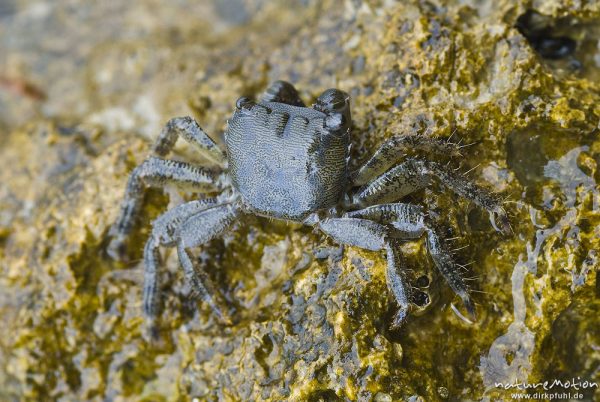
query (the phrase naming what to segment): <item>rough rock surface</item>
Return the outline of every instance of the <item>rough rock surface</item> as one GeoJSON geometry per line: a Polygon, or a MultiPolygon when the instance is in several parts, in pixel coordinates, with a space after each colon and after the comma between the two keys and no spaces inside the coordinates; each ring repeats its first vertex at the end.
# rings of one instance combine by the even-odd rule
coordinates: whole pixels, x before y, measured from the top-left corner
{"type": "MultiPolygon", "coordinates": [[[[0,5],[0,251],[0,400],[323,400],[495,400],[509,398],[515,390],[502,390],[495,383],[534,382],[570,378],[600,382],[599,283],[600,217],[600,3],[560,1],[329,1],[277,2],[236,0],[199,2],[61,2],[8,1],[0,5]],[[160,343],[146,339],[141,311],[141,250],[151,220],[168,205],[190,196],[150,192],[130,250],[131,263],[116,264],[105,255],[107,229],[116,217],[128,172],[144,158],[164,122],[175,115],[192,115],[218,139],[238,95],[257,95],[275,78],[294,81],[306,100],[312,100],[325,88],[336,86],[352,94],[354,119],[354,162],[362,161],[385,139],[398,132],[447,137],[466,144],[463,160],[451,162],[477,182],[505,195],[514,235],[504,238],[495,233],[482,212],[436,187],[413,196],[446,224],[460,263],[468,264],[479,317],[473,324],[461,318],[460,304],[436,273],[420,241],[402,246],[419,298],[406,328],[394,334],[386,328],[395,309],[385,287],[384,255],[351,248],[342,249],[311,229],[250,217],[232,232],[198,250],[198,258],[236,311],[237,323],[221,328],[206,307],[190,299],[173,254],[168,257],[162,279],[164,303],[160,343]],[[568,36],[578,43],[573,54],[563,59],[544,59],[514,25],[530,9],[544,15],[555,37],[568,36]]],[[[587,401],[599,396],[597,389],[581,390],[587,401]]],[[[186,147],[179,147],[180,158],[195,159],[186,147]]]]}

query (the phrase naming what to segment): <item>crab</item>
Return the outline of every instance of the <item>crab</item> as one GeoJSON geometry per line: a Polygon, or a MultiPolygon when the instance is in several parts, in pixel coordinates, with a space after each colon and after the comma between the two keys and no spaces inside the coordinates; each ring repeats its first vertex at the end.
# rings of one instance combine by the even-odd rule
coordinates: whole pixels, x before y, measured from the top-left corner
{"type": "Polygon", "coordinates": [[[124,258],[127,238],[141,209],[145,188],[172,185],[198,194],[219,193],[214,199],[204,196],[177,206],[156,219],[144,249],[145,278],[143,292],[143,312],[151,323],[159,313],[158,271],[161,266],[160,247],[175,247],[186,281],[194,293],[207,303],[222,322],[231,323],[229,314],[208,275],[195,264],[192,250],[222,235],[247,214],[310,225],[344,245],[385,252],[387,262],[386,277],[388,288],[398,308],[389,326],[395,330],[403,325],[410,311],[411,289],[406,277],[399,248],[399,241],[425,236],[428,250],[435,265],[450,287],[462,300],[467,311],[474,317],[475,308],[460,270],[434,224],[420,205],[399,202],[402,198],[429,185],[433,180],[488,211],[496,231],[508,232],[508,219],[497,197],[446,166],[422,158],[406,158],[407,150],[421,150],[431,154],[458,155],[460,146],[447,140],[414,135],[396,135],[385,141],[375,153],[355,171],[349,171],[351,115],[349,94],[337,89],[328,89],[321,94],[312,107],[306,107],[293,85],[284,81],[275,81],[257,102],[244,96],[238,99],[224,136],[227,149],[223,152],[191,117],[181,117],[170,120],[161,132],[149,157],[131,172],[119,216],[110,230],[109,255],[117,259],[124,258]],[[164,158],[171,151],[180,136],[201,154],[221,169],[215,170],[164,158]]]}

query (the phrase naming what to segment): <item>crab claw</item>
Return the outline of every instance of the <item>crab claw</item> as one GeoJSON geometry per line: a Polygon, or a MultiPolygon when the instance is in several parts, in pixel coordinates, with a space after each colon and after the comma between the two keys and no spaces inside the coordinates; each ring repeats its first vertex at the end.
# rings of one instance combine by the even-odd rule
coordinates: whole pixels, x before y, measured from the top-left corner
{"type": "Polygon", "coordinates": [[[489,212],[491,226],[492,225],[496,231],[500,232],[505,235],[511,235],[512,231],[508,217],[505,211],[500,207],[498,207],[493,210],[489,212]]]}

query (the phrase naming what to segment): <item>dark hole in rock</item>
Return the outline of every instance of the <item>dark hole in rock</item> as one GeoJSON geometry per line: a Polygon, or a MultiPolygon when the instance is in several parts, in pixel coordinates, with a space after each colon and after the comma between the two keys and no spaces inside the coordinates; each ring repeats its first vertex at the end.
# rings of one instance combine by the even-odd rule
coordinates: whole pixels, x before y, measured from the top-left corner
{"type": "Polygon", "coordinates": [[[415,282],[415,286],[421,288],[425,288],[429,286],[430,281],[428,276],[426,275],[421,275],[415,282]]]}
{"type": "Polygon", "coordinates": [[[516,23],[516,27],[522,35],[524,35],[534,49],[544,58],[553,60],[566,58],[572,55],[576,49],[577,43],[575,40],[567,36],[559,34],[555,32],[555,21],[551,18],[530,10],[519,17],[516,23]]]}
{"type": "Polygon", "coordinates": [[[425,292],[418,290],[416,290],[412,295],[411,299],[414,304],[420,307],[422,307],[426,306],[430,303],[430,299],[429,295],[425,292]]]}

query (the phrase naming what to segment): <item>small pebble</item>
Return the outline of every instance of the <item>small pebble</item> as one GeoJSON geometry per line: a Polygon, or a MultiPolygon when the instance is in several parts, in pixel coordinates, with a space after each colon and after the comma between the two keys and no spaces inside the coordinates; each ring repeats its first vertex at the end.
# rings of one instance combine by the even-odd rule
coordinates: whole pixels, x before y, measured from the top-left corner
{"type": "Polygon", "coordinates": [[[374,400],[376,402],[392,402],[392,399],[390,395],[385,393],[379,392],[375,395],[374,400]]]}
{"type": "Polygon", "coordinates": [[[403,350],[402,345],[398,343],[394,343],[393,345],[393,349],[395,357],[399,360],[402,360],[403,356],[403,350]]]}

